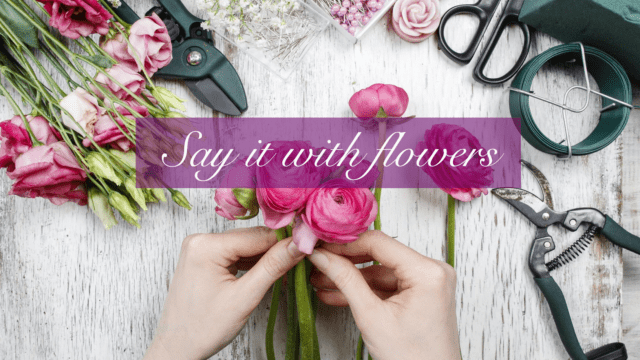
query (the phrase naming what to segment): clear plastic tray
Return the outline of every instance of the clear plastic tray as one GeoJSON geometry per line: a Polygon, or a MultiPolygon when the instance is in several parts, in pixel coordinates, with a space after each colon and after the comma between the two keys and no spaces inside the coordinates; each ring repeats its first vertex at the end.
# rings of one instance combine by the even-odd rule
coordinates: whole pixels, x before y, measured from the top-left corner
{"type": "MultiPolygon", "coordinates": [[[[243,29],[252,29],[243,33],[249,35],[237,34],[239,24],[234,25],[213,17],[205,17],[205,26],[224,38],[255,59],[281,78],[286,80],[299,65],[302,59],[318,40],[319,36],[329,25],[332,19],[324,16],[301,0],[287,2],[291,4],[298,3],[296,7],[280,13],[285,23],[283,27],[267,18],[273,13],[268,10],[261,10],[261,20],[256,21],[244,20],[249,25],[243,29]]],[[[262,4],[266,3],[279,4],[280,0],[264,0],[262,4]]],[[[251,19],[253,15],[243,8],[243,12],[247,14],[247,19],[251,19]]],[[[202,8],[200,14],[207,14],[202,8]]]]}

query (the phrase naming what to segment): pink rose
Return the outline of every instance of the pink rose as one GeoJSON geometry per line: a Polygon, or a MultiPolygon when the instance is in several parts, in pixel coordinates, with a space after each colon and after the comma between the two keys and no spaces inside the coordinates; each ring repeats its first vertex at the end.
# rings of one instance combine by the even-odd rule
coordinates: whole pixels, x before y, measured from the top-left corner
{"type": "Polygon", "coordinates": [[[439,0],[398,0],[394,6],[392,20],[392,26],[395,31],[403,40],[415,43],[423,41],[432,35],[438,28],[441,17],[439,9],[439,0]]]}
{"type": "Polygon", "coordinates": [[[425,132],[424,140],[417,145],[416,153],[421,153],[425,150],[433,151],[438,148],[440,153],[446,149],[449,157],[438,165],[433,167],[426,165],[422,168],[442,190],[461,201],[468,202],[488,192],[487,188],[493,181],[492,169],[481,165],[481,156],[474,156],[466,166],[451,167],[450,155],[461,149],[466,150],[465,158],[474,150],[481,150],[486,153],[475,136],[462,127],[454,125],[438,124],[425,132]]]}
{"type": "Polygon", "coordinates": [[[71,201],[81,205],[87,205],[87,193],[83,186],[87,177],[86,173],[79,165],[71,150],[64,142],[60,141],[46,145],[35,147],[19,156],[15,162],[15,168],[7,173],[8,177],[16,181],[8,194],[29,198],[43,197],[50,200],[53,204],[58,205],[71,201]]]}
{"type": "MultiPolygon", "coordinates": [[[[24,124],[23,119],[19,116],[15,116],[11,119],[0,123],[0,168],[8,168],[8,171],[12,171],[14,166],[14,162],[18,156],[26,152],[32,148],[33,144],[24,124]]],[[[60,140],[60,136],[58,132],[50,126],[48,122],[42,117],[25,116],[34,135],[37,140],[46,145],[56,142],[60,140]]]]}
{"type": "MultiPolygon", "coordinates": [[[[129,52],[129,46],[123,34],[118,31],[112,38],[108,39],[103,36],[100,40],[100,47],[118,62],[118,64],[126,67],[135,72],[139,72],[140,68],[135,59],[129,52]]],[[[117,26],[122,26],[118,24],[117,26]]]]}
{"type": "MultiPolygon", "coordinates": [[[[153,74],[170,63],[172,59],[172,46],[170,36],[166,27],[157,14],[154,13],[150,16],[136,21],[131,27],[129,40],[132,46],[127,49],[134,59],[137,57],[142,63],[149,76],[153,74]]],[[[143,70],[138,66],[138,71],[143,70]]]]}
{"type": "Polygon", "coordinates": [[[214,199],[217,205],[214,211],[219,215],[230,220],[235,220],[239,217],[247,215],[248,209],[241,205],[234,194],[233,189],[227,188],[216,188],[214,199]]]}
{"type": "Polygon", "coordinates": [[[109,31],[108,22],[113,16],[96,0],[36,0],[44,4],[44,8],[50,14],[50,25],[59,30],[62,35],[74,39],[81,37],[86,37],[92,34],[96,33],[104,35],[109,31]]]}
{"type": "Polygon", "coordinates": [[[362,119],[366,119],[375,118],[381,108],[388,117],[401,117],[406,111],[408,106],[409,100],[408,94],[403,89],[393,85],[375,84],[366,89],[360,91],[353,95],[348,104],[356,116],[362,119]]]}
{"type": "Polygon", "coordinates": [[[340,179],[336,179],[323,184],[321,188],[316,189],[309,197],[304,212],[301,216],[302,222],[298,224],[294,230],[293,240],[301,251],[307,254],[311,254],[319,238],[327,242],[343,244],[355,241],[361,233],[365,232],[375,219],[378,211],[377,203],[373,194],[369,189],[351,188],[349,183],[340,179]]]}
{"type": "Polygon", "coordinates": [[[301,167],[297,167],[292,165],[287,167],[283,166],[283,159],[291,149],[293,155],[286,160],[288,164],[301,149],[307,150],[312,149],[309,144],[299,141],[271,142],[273,151],[268,153],[274,157],[266,166],[256,168],[257,190],[257,198],[260,208],[263,212],[264,221],[266,226],[273,229],[278,229],[290,224],[299,210],[304,206],[308,197],[320,183],[323,173],[320,169],[316,168],[312,161],[301,167]]]}
{"type": "MultiPolygon", "coordinates": [[[[140,97],[146,86],[146,81],[144,77],[135,71],[122,64],[117,64],[106,70],[107,73],[127,89],[136,95],[140,97]]],[[[100,73],[95,78],[96,82],[101,84],[112,92],[118,99],[129,102],[135,102],[134,98],[124,89],[122,88],[104,74],[100,73]]],[[[97,88],[92,90],[104,99],[104,96],[97,88]]]]}

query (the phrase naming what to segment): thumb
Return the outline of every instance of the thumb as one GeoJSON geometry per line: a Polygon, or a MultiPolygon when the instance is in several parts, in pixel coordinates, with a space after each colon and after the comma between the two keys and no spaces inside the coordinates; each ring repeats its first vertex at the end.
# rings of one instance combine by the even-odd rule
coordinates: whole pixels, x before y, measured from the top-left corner
{"type": "Polygon", "coordinates": [[[315,249],[312,255],[308,257],[317,269],[323,273],[335,284],[338,289],[345,297],[355,317],[358,318],[359,314],[363,314],[371,310],[371,308],[381,301],[374,293],[371,289],[359,270],[355,266],[352,262],[345,258],[323,249],[315,249]]]}
{"type": "Polygon", "coordinates": [[[305,254],[300,251],[295,243],[289,238],[281,241],[272,246],[262,257],[255,266],[240,278],[236,281],[246,299],[252,299],[258,304],[272,285],[304,258],[305,254]]]}

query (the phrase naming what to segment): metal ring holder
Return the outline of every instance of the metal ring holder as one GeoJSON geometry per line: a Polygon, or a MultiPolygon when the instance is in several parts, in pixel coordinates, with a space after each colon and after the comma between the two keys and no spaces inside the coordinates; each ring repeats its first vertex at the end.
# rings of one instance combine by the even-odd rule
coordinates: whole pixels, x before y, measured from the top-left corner
{"type": "Polygon", "coordinates": [[[586,110],[590,103],[590,94],[596,94],[613,102],[613,103],[601,109],[600,113],[606,112],[619,106],[623,106],[632,109],[640,109],[640,106],[636,106],[602,93],[591,88],[586,55],[584,46],[580,41],[572,44],[578,44],[580,48],[586,86],[577,85],[570,88],[565,92],[563,103],[561,104],[555,101],[537,95],[532,91],[527,91],[510,86],[508,90],[537,99],[561,108],[563,117],[565,133],[565,139],[568,149],[568,154],[556,155],[557,158],[564,160],[572,159],[573,151],[569,130],[569,125],[566,116],[566,111],[577,113],[581,113],[586,110]],[[570,93],[576,89],[580,89],[586,91],[586,97],[584,105],[580,108],[573,108],[567,105],[567,100],[570,93]]]}

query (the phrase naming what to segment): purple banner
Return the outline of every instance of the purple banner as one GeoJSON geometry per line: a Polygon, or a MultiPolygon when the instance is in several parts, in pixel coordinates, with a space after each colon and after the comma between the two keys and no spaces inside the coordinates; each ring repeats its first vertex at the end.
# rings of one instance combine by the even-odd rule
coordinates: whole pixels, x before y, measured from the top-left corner
{"type": "Polygon", "coordinates": [[[193,119],[137,119],[137,187],[146,188],[170,187],[175,188],[245,188],[249,187],[270,188],[360,187],[407,188],[479,188],[520,187],[521,136],[519,119],[507,118],[433,118],[387,119],[381,128],[379,119],[363,120],[348,118],[197,118],[193,119]],[[381,169],[383,182],[379,185],[381,169]]]}

